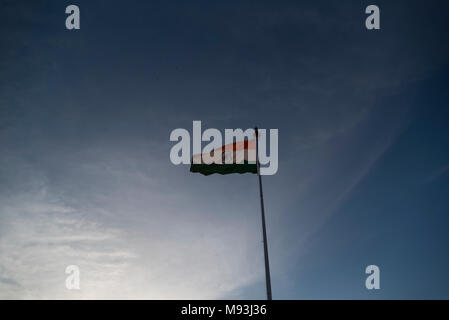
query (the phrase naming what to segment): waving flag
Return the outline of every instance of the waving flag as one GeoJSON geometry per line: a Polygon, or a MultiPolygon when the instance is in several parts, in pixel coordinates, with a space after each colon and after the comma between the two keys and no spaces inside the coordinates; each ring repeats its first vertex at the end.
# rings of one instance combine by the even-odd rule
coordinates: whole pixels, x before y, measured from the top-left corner
{"type": "Polygon", "coordinates": [[[193,172],[197,172],[207,176],[216,173],[224,175],[224,174],[241,173],[239,174],[248,173],[257,173],[256,156],[256,141],[254,140],[247,140],[226,145],[219,148],[215,149],[208,153],[198,154],[193,156],[190,171],[193,172]]]}
{"type": "Polygon", "coordinates": [[[191,172],[197,172],[207,176],[216,173],[221,174],[242,173],[253,173],[258,174],[262,223],[262,228],[264,248],[265,271],[266,279],[267,299],[272,300],[271,285],[271,281],[269,265],[267,238],[266,232],[265,219],[264,203],[263,199],[262,180],[260,173],[258,170],[259,163],[257,155],[258,141],[258,129],[256,126],[255,133],[256,139],[243,141],[229,144],[213,150],[209,153],[197,154],[192,157],[192,163],[190,169],[191,172]]]}

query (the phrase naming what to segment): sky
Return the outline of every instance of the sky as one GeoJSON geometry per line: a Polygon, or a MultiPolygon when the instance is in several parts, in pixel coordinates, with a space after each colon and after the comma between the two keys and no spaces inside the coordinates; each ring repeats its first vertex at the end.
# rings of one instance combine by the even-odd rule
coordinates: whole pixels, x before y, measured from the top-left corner
{"type": "Polygon", "coordinates": [[[170,132],[178,127],[191,131],[193,120],[201,120],[203,128],[262,128],[279,130],[279,171],[263,179],[273,299],[448,299],[449,267],[449,106],[449,3],[445,1],[352,1],[112,1],[0,0],[0,299],[265,299],[265,277],[257,175],[204,175],[189,173],[189,166],[170,163],[170,132]],[[74,3],[80,7],[81,30],[65,29],[65,7],[74,3]],[[380,6],[381,30],[367,30],[365,8],[372,3],[380,6]],[[70,265],[79,265],[81,290],[67,290],[65,268],[70,265]],[[380,290],[366,290],[366,266],[377,265],[380,270],[380,290]]]}

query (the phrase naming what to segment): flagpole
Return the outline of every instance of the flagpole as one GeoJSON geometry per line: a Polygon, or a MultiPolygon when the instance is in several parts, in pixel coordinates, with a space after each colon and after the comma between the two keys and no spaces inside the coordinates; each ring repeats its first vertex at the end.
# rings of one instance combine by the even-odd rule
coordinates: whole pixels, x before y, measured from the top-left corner
{"type": "Polygon", "coordinates": [[[268,250],[266,229],[265,218],[264,205],[263,196],[262,181],[260,171],[260,166],[258,154],[258,129],[256,126],[255,130],[256,138],[256,158],[257,172],[259,183],[260,198],[261,208],[262,230],[263,236],[264,254],[265,266],[266,284],[267,296],[267,300],[272,300],[271,284],[269,264],[268,250]]]}

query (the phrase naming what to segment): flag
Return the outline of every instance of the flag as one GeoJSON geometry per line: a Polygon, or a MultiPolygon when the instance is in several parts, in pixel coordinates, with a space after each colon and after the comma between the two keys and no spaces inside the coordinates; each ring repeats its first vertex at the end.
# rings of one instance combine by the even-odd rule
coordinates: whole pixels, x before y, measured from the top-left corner
{"type": "Polygon", "coordinates": [[[198,154],[193,156],[190,171],[200,173],[207,176],[215,173],[225,175],[223,174],[241,173],[239,174],[248,173],[257,173],[256,156],[256,141],[254,140],[246,140],[229,144],[213,150],[208,153],[198,154]]]}

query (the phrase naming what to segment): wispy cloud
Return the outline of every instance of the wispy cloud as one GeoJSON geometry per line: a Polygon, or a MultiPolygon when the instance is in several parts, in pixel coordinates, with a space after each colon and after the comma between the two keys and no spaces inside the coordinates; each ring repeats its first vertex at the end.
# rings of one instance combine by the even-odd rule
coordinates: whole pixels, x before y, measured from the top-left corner
{"type": "MultiPolygon", "coordinates": [[[[113,161],[106,161],[111,158],[107,151],[103,156],[92,161],[78,161],[72,157],[72,161],[81,164],[73,166],[72,162],[64,162],[64,176],[71,177],[73,186],[66,185],[64,179],[57,184],[44,174],[46,166],[42,163],[38,166],[16,160],[16,169],[29,166],[28,175],[19,181],[11,179],[11,187],[17,194],[2,198],[0,209],[1,224],[0,243],[0,290],[2,298],[73,299],[136,298],[170,299],[177,298],[217,298],[229,296],[234,291],[258,281],[261,276],[261,254],[258,230],[250,227],[235,215],[229,215],[229,210],[247,210],[236,203],[212,214],[198,209],[183,197],[164,196],[157,190],[164,185],[158,185],[135,170],[135,164],[141,160],[128,155],[115,156],[113,161]],[[79,265],[81,272],[81,291],[70,291],[65,288],[65,268],[69,265],[79,265]],[[225,222],[211,223],[208,218],[216,220],[220,215],[225,222]],[[82,190],[85,184],[89,185],[89,196],[82,190]]],[[[85,159],[86,155],[77,151],[77,157],[85,159]]],[[[8,173],[2,172],[7,180],[8,173]]]]}
{"type": "Polygon", "coordinates": [[[429,174],[426,180],[428,183],[432,182],[436,180],[448,172],[449,168],[449,164],[447,164],[440,167],[429,174]]]}

